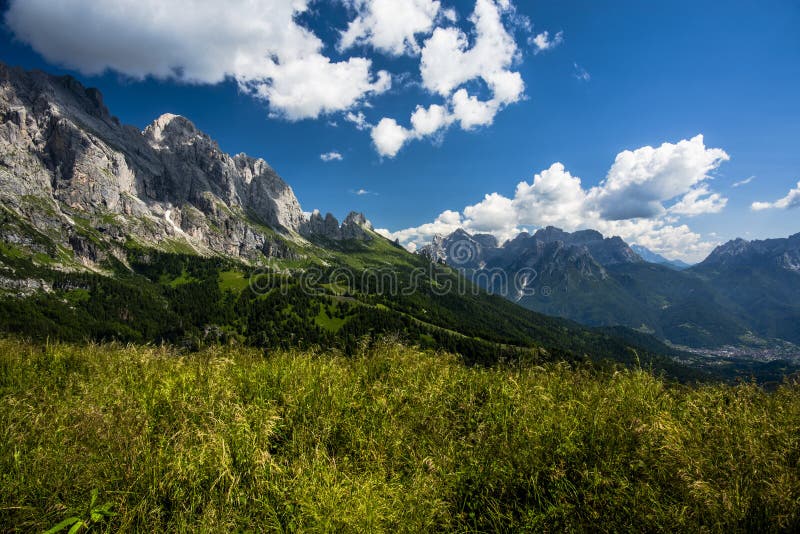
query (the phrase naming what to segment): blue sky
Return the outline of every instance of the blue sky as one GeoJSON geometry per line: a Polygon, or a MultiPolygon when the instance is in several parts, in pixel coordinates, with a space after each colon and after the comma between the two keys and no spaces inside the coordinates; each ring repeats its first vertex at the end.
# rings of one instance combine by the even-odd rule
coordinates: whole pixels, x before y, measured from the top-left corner
{"type": "Polygon", "coordinates": [[[291,184],[305,210],[330,211],[341,218],[350,210],[364,211],[375,226],[411,245],[460,226],[504,237],[549,223],[571,229],[593,226],[673,257],[699,261],[716,243],[735,237],[758,238],[785,236],[799,231],[800,159],[800,6],[795,0],[707,2],[701,1],[642,2],[464,0],[392,0],[409,8],[385,17],[386,0],[304,1],[267,0],[252,14],[245,2],[228,2],[224,8],[190,0],[164,2],[158,19],[151,19],[150,0],[132,2],[123,17],[113,11],[129,1],[106,3],[66,0],[58,10],[46,0],[18,0],[4,5],[11,10],[2,34],[2,60],[11,64],[71,74],[104,92],[107,105],[122,121],[142,128],[165,111],[185,115],[232,153],[243,152],[265,158],[291,184]],[[445,114],[424,132],[409,122],[418,105],[428,112],[434,104],[445,114]],[[443,39],[460,31],[466,40],[452,53],[443,39]],[[279,18],[288,17],[283,25],[258,24],[259,18],[279,18]],[[348,113],[365,117],[361,130],[347,119],[348,113]],[[310,83],[317,84],[302,102],[296,98],[310,83]],[[321,154],[339,153],[342,160],[322,161],[321,154]],[[373,129],[384,118],[396,123],[373,129]],[[482,8],[481,21],[470,16],[482,8]],[[295,72],[287,66],[299,58],[295,72]],[[489,24],[495,14],[501,26],[489,24]]]}

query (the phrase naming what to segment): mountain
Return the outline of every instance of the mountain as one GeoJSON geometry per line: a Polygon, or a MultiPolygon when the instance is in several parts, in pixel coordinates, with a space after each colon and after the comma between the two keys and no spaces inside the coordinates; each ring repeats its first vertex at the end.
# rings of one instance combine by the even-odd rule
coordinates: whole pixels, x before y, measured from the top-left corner
{"type": "Polygon", "coordinates": [[[631,249],[639,255],[644,261],[674,268],[678,270],[683,270],[691,267],[691,265],[680,260],[670,260],[642,246],[634,244],[635,245],[631,245],[631,249]]]}
{"type": "MultiPolygon", "coordinates": [[[[681,379],[699,376],[670,359],[680,354],[651,337],[591,328],[529,311],[479,289],[452,269],[410,253],[374,232],[365,215],[351,212],[341,224],[331,214],[305,216],[290,186],[262,159],[224,153],[214,141],[186,118],[166,113],[142,130],[124,125],[108,111],[98,90],[85,88],[74,79],[0,66],[0,330],[42,339],[171,342],[192,350],[208,343],[244,343],[269,350],[282,347],[333,347],[351,355],[384,334],[397,333],[421,347],[458,352],[471,362],[493,363],[504,359],[638,362],[647,361],[681,379]]],[[[475,236],[475,243],[488,249],[498,244],[485,236],[475,236]]]]}
{"type": "Polygon", "coordinates": [[[618,237],[606,238],[596,231],[588,230],[570,233],[549,226],[532,234],[523,233],[501,245],[459,230],[448,236],[439,236],[420,253],[457,268],[484,288],[538,312],[567,318],[592,326],[622,325],[652,334],[673,344],[695,347],[719,347],[725,345],[769,345],[771,338],[799,343],[797,304],[800,288],[797,235],[787,239],[751,243],[738,240],[718,248],[702,264],[683,270],[660,262],[646,249],[629,246],[618,237]]]}
{"type": "MultiPolygon", "coordinates": [[[[183,117],[165,113],[142,131],[123,125],[109,113],[98,90],[85,88],[69,76],[57,78],[40,72],[29,72],[0,65],[0,107],[3,113],[0,140],[2,163],[0,170],[0,202],[65,249],[72,249],[76,261],[90,267],[110,255],[122,259],[125,240],[132,238],[139,243],[164,250],[191,250],[201,254],[223,254],[253,261],[271,257],[291,257],[296,254],[281,236],[293,239],[305,234],[341,239],[366,235],[358,229],[368,224],[364,218],[352,213],[341,227],[332,214],[322,223],[316,216],[307,221],[292,190],[265,161],[242,154],[231,156],[221,151],[218,144],[183,117]]],[[[13,227],[5,227],[1,238],[8,242],[21,237],[13,227]]]]}
{"type": "Polygon", "coordinates": [[[758,266],[767,268],[774,271],[800,272],[800,232],[787,238],[749,241],[740,238],[728,242],[715,248],[712,252],[699,266],[702,270],[748,266],[758,266]]]}
{"type": "Polygon", "coordinates": [[[718,293],[736,304],[746,317],[753,330],[761,335],[784,339],[800,345],[800,256],[800,232],[787,238],[750,241],[737,239],[717,247],[704,261],[689,270],[707,283],[718,293]]]}
{"type": "Polygon", "coordinates": [[[493,236],[480,234],[473,236],[461,229],[448,236],[437,236],[430,245],[422,248],[420,253],[432,259],[444,259],[449,262],[466,268],[498,268],[545,267],[551,271],[559,271],[575,267],[584,275],[603,278],[607,276],[603,267],[625,263],[635,263],[644,261],[623,241],[617,237],[606,239],[596,231],[582,231],[571,234],[554,227],[539,229],[533,236],[524,232],[500,247],[493,236]]]}

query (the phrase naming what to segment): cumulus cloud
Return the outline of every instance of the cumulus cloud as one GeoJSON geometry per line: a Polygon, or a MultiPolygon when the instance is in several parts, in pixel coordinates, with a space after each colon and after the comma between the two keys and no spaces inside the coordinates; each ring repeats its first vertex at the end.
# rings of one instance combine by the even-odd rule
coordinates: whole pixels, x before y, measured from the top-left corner
{"type": "Polygon", "coordinates": [[[465,89],[461,89],[453,95],[452,101],[454,117],[458,119],[462,129],[466,130],[470,130],[476,127],[489,125],[493,122],[497,109],[497,104],[493,101],[481,101],[476,97],[470,95],[465,89]]]}
{"type": "Polygon", "coordinates": [[[425,43],[423,48],[420,68],[424,87],[443,96],[447,96],[454,90],[468,81],[481,77],[489,84],[491,76],[509,70],[518,52],[515,40],[503,24],[502,14],[511,7],[509,3],[498,0],[477,0],[474,11],[469,20],[474,25],[475,33],[473,46],[469,48],[469,39],[463,31],[455,27],[437,28],[425,43]]]}
{"type": "Polygon", "coordinates": [[[440,11],[440,2],[431,0],[345,0],[347,4],[357,12],[357,17],[350,22],[346,30],[342,32],[339,46],[340,50],[346,50],[356,45],[368,44],[380,51],[393,55],[418,54],[420,50],[416,35],[429,34],[440,11]]]}
{"type": "MultiPolygon", "coordinates": [[[[653,217],[665,213],[664,202],[690,192],[695,185],[709,178],[708,173],[730,158],[722,149],[709,149],[705,147],[703,135],[699,135],[689,140],[683,140],[675,144],[665,143],[657,148],[648,146],[618,154],[605,180],[592,192],[594,200],[604,219],[616,220],[653,217]]],[[[687,204],[703,196],[703,190],[696,190],[676,209],[699,210],[699,206],[691,207],[687,204]]],[[[712,202],[705,204],[715,210],[722,200],[718,197],[712,202]]]]}
{"type": "Polygon", "coordinates": [[[268,101],[273,114],[292,120],[304,119],[351,108],[370,95],[382,93],[390,87],[391,79],[387,71],[373,72],[371,60],[359,56],[334,62],[321,53],[325,45],[315,34],[295,21],[296,17],[307,11],[310,0],[281,0],[209,2],[198,0],[121,0],[114,2],[98,2],[90,0],[11,0],[4,20],[16,37],[29,44],[49,61],[77,69],[86,74],[99,74],[110,69],[137,79],[152,77],[192,83],[215,84],[229,78],[235,79],[243,90],[268,101]]]}
{"type": "Polygon", "coordinates": [[[392,240],[397,239],[408,249],[412,251],[416,250],[418,246],[428,242],[435,235],[447,235],[465,226],[460,213],[452,210],[446,210],[439,215],[433,222],[424,224],[417,227],[401,230],[396,232],[392,232],[387,229],[377,229],[376,232],[392,240]]]}
{"type": "Polygon", "coordinates": [[[393,157],[397,154],[407,140],[413,136],[413,132],[399,125],[394,119],[388,118],[383,118],[372,130],[371,134],[373,143],[377,150],[382,156],[393,157]]]}
{"type": "Polygon", "coordinates": [[[545,31],[529,38],[529,42],[534,48],[536,54],[550,50],[560,45],[563,41],[563,33],[561,30],[551,38],[548,31],[545,31]]]}
{"type": "Polygon", "coordinates": [[[785,197],[773,202],[754,202],[751,206],[752,211],[760,211],[770,209],[791,209],[800,207],[800,180],[796,186],[796,187],[789,191],[785,197]]]}
{"type": "Polygon", "coordinates": [[[389,158],[395,157],[400,150],[409,140],[422,138],[435,135],[449,126],[456,118],[448,109],[441,105],[433,104],[429,107],[417,106],[411,117],[411,128],[402,127],[394,118],[383,118],[376,126],[372,128],[371,135],[374,146],[380,155],[389,158]]]}
{"type": "Polygon", "coordinates": [[[451,119],[446,108],[440,105],[434,104],[427,108],[418,105],[411,117],[411,124],[414,132],[419,136],[427,136],[432,135],[446,126],[451,119]]]}
{"type": "Polygon", "coordinates": [[[723,210],[726,205],[728,200],[717,193],[711,192],[706,184],[702,185],[692,189],[681,198],[680,201],[669,208],[670,213],[692,217],[697,215],[713,213],[718,213],[723,210]]]}
{"type": "Polygon", "coordinates": [[[456,10],[452,8],[446,8],[441,11],[441,14],[444,20],[448,21],[451,23],[456,23],[458,20],[458,16],[456,10]]]}
{"type": "Polygon", "coordinates": [[[240,85],[251,93],[268,101],[274,115],[293,120],[316,118],[321,115],[347,109],[357,104],[366,95],[383,93],[391,87],[391,78],[387,71],[379,71],[377,79],[372,80],[370,73],[371,61],[363,58],[353,58],[340,62],[332,62],[326,57],[316,54],[309,57],[278,64],[273,64],[266,79],[248,80],[240,80],[240,85]]]}
{"type": "Polygon", "coordinates": [[[507,0],[476,0],[475,8],[469,20],[475,28],[472,41],[459,27],[437,27],[424,43],[421,51],[420,72],[423,88],[444,99],[443,105],[436,104],[426,109],[418,106],[411,116],[411,127],[400,126],[395,119],[389,119],[379,131],[373,130],[373,141],[381,156],[394,157],[407,141],[431,136],[455,123],[465,130],[491,125],[497,113],[505,106],[519,101],[523,96],[525,85],[520,73],[510,70],[520,54],[514,37],[504,22],[504,16],[511,17],[514,13],[513,5],[507,0]],[[488,99],[481,99],[477,94],[470,94],[464,84],[480,80],[492,96],[488,99]],[[390,144],[380,141],[387,136],[392,137],[390,144]],[[435,116],[425,115],[433,111],[435,116]]]}
{"type": "Polygon", "coordinates": [[[343,157],[341,153],[334,151],[329,152],[321,154],[320,158],[323,162],[342,161],[343,157]]]}
{"type": "Polygon", "coordinates": [[[593,219],[600,219],[587,206],[587,192],[583,189],[580,178],[572,176],[565,168],[564,164],[556,162],[547,169],[535,175],[531,183],[521,182],[516,187],[514,199],[514,211],[518,214],[519,224],[525,226],[546,226],[550,225],[568,228],[581,216],[593,219]]]}
{"type": "Polygon", "coordinates": [[[618,235],[632,243],[640,244],[658,253],[694,261],[703,258],[715,245],[680,222],[679,217],[719,212],[728,201],[708,188],[709,172],[728,159],[727,153],[719,149],[705,147],[702,136],[672,144],[666,143],[657,148],[647,147],[620,153],[603,181],[594,187],[585,188],[580,178],[572,175],[562,163],[556,163],[536,174],[530,182],[521,181],[510,198],[497,193],[487,194],[481,201],[462,210],[443,212],[434,222],[388,234],[404,243],[417,247],[429,241],[436,234],[450,233],[459,227],[474,233],[491,233],[502,241],[513,237],[522,230],[553,225],[569,231],[591,228],[608,235],[618,235]],[[622,208],[613,208],[612,203],[624,199],[622,208]]]}

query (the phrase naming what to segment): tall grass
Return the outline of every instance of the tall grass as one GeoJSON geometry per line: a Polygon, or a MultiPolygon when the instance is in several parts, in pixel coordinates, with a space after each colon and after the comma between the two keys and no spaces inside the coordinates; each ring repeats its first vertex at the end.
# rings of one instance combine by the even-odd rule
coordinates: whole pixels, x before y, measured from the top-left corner
{"type": "Polygon", "coordinates": [[[537,368],[466,368],[454,356],[425,353],[387,341],[351,359],[329,354],[284,352],[267,355],[252,350],[215,348],[187,357],[166,348],[107,345],[33,345],[9,338],[0,340],[0,529],[38,532],[85,511],[91,491],[99,489],[99,501],[112,503],[115,515],[93,525],[93,530],[208,532],[243,531],[564,531],[800,531],[800,385],[788,383],[770,394],[753,385],[672,386],[642,370],[599,374],[555,364],[537,368]]]}

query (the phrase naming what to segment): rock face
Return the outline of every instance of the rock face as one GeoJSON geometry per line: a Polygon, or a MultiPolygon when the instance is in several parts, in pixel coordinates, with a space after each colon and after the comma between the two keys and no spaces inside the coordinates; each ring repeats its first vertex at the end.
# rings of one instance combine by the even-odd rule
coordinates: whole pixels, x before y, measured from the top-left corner
{"type": "MultiPolygon", "coordinates": [[[[231,156],[221,151],[218,144],[183,117],[165,113],[142,131],[122,124],[107,109],[98,90],[85,88],[72,77],[54,77],[38,71],[28,72],[0,64],[0,208],[73,252],[83,263],[101,260],[102,248],[115,255],[127,239],[154,246],[175,242],[198,252],[224,254],[248,259],[292,253],[286,242],[300,238],[300,233],[314,225],[306,221],[293,191],[264,160],[241,155],[231,156]]],[[[337,229],[338,235],[359,236],[362,225],[356,216],[337,229]]],[[[27,240],[20,232],[6,232],[5,240],[27,240]]]]}
{"type": "Polygon", "coordinates": [[[300,232],[304,235],[312,239],[317,238],[336,241],[355,240],[361,240],[368,241],[372,239],[372,232],[373,228],[371,224],[366,218],[363,213],[351,212],[340,225],[337,219],[329,212],[324,219],[319,212],[315,211],[311,215],[308,221],[304,222],[300,227],[300,232]]]}
{"type": "Polygon", "coordinates": [[[785,238],[749,241],[739,238],[719,246],[697,267],[701,269],[766,266],[771,266],[794,272],[800,272],[800,233],[785,238]]]}
{"type": "Polygon", "coordinates": [[[541,272],[553,274],[561,271],[576,270],[582,276],[604,279],[607,275],[606,268],[614,265],[643,262],[641,258],[619,237],[605,238],[598,232],[591,230],[569,233],[554,227],[548,227],[539,230],[532,235],[524,232],[500,246],[493,236],[484,234],[472,235],[460,229],[448,236],[436,236],[431,244],[421,249],[420,253],[434,261],[443,261],[457,267],[469,269],[500,268],[510,272],[516,272],[523,268],[535,268],[541,272]]]}

